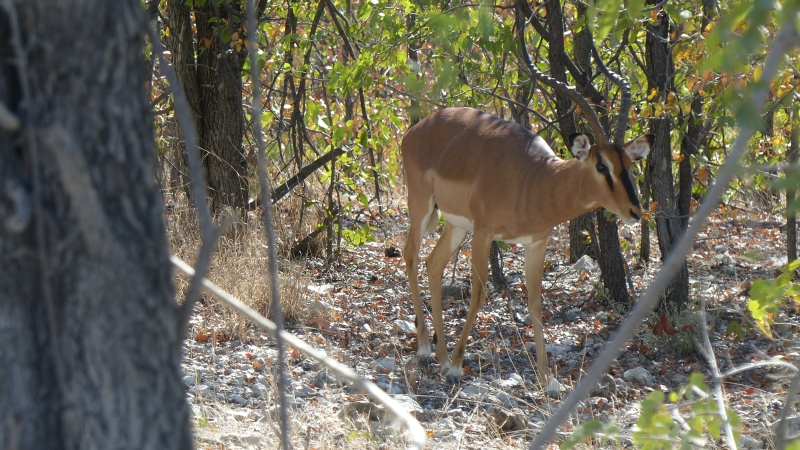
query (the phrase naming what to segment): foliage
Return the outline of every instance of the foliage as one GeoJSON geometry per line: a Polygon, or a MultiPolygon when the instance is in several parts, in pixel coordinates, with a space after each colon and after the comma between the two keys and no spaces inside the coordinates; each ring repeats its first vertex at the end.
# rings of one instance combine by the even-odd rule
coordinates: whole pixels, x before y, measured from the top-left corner
{"type": "MultiPolygon", "coordinates": [[[[507,117],[521,89],[529,84],[528,76],[517,67],[513,8],[497,3],[394,0],[312,2],[308,0],[291,0],[287,3],[268,2],[258,24],[258,63],[265,88],[263,125],[267,133],[267,152],[274,164],[272,176],[280,183],[319,154],[340,145],[352,150],[315,180],[333,187],[335,194],[325,202],[305,203],[328,211],[317,215],[319,221],[335,211],[377,209],[378,186],[385,190],[400,181],[399,143],[410,122],[407,112],[416,107],[423,117],[440,106],[469,105],[507,117]]],[[[720,18],[716,23],[700,3],[686,0],[667,3],[657,10],[644,1],[602,0],[590,3],[584,16],[573,2],[564,2],[564,51],[573,56],[576,34],[588,27],[602,56],[633,85],[631,133],[641,134],[649,117],[687,117],[697,96],[704,98],[703,109],[694,119],[706,130],[692,159],[696,195],[702,195],[713,176],[712,167],[722,161],[736,120],[763,120],[757,113],[739,107],[759,76],[766,46],[774,34],[782,3],[771,1],[719,1],[720,18]],[[663,92],[647,91],[642,66],[647,26],[661,14],[667,14],[673,27],[670,43],[676,63],[675,84],[663,92]]],[[[785,107],[799,83],[789,68],[774,82],[773,108],[775,129],[754,138],[753,162],[770,164],[784,161],[788,119],[785,107]]],[[[533,125],[559,153],[567,154],[553,125],[558,118],[548,93],[540,91],[525,105],[539,116],[533,125]]],[[[239,6],[231,0],[212,0],[217,15],[208,20],[220,23],[220,39],[239,49],[242,37],[231,33],[238,16],[223,13],[239,6]]],[[[548,71],[548,43],[535,33],[528,34],[536,66],[548,71]]],[[[670,137],[677,148],[691,121],[675,120],[678,127],[670,137]]],[[[600,90],[609,89],[612,103],[618,91],[598,76],[594,82],[600,90]]],[[[204,7],[208,0],[179,0],[194,8],[204,7]]],[[[752,173],[754,185],[765,187],[764,173],[752,173]]],[[[248,65],[242,78],[248,83],[248,65]]],[[[537,20],[544,20],[537,5],[537,20]]],[[[748,182],[742,178],[736,189],[748,182]]]]}
{"type": "Polygon", "coordinates": [[[753,282],[750,289],[750,299],[748,303],[748,308],[755,324],[762,333],[768,337],[772,338],[771,326],[774,322],[780,306],[790,299],[800,304],[800,285],[792,280],[800,264],[800,260],[796,260],[786,265],[780,276],[773,280],[758,279],[753,282]]]}
{"type": "MultiPolygon", "coordinates": [[[[694,373],[689,377],[689,382],[678,390],[667,395],[660,391],[654,391],[640,404],[641,413],[629,436],[637,448],[651,450],[680,448],[685,449],[697,448],[707,445],[707,436],[718,442],[722,435],[723,422],[717,403],[709,394],[710,390],[703,380],[703,374],[694,373]],[[677,414],[683,416],[688,430],[683,432],[680,425],[672,418],[677,414]]],[[[620,430],[614,424],[591,421],[580,425],[561,445],[561,449],[570,449],[579,443],[593,437],[597,437],[604,440],[615,441],[622,437],[620,430]]],[[[734,431],[734,436],[738,440],[741,423],[736,411],[726,410],[729,423],[734,431]]]]}

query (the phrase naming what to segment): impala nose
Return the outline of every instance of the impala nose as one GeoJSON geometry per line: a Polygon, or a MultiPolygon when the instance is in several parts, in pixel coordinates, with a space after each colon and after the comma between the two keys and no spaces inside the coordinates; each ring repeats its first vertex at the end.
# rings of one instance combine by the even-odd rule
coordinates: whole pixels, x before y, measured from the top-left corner
{"type": "Polygon", "coordinates": [[[622,220],[624,224],[629,225],[633,225],[639,222],[642,216],[641,208],[631,208],[629,211],[630,217],[617,216],[622,220]]]}

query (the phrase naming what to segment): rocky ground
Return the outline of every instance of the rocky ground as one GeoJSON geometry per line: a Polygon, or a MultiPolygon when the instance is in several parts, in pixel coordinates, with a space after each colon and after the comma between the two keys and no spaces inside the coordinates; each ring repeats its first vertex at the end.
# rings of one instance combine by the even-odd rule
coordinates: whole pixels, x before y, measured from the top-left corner
{"type": "MultiPolygon", "coordinates": [[[[378,385],[412,412],[428,432],[428,449],[524,448],[566,396],[625,319],[624,311],[604,308],[597,266],[587,258],[572,266],[567,263],[567,232],[564,226],[555,229],[549,243],[545,279],[545,331],[549,361],[562,387],[559,392],[546,393],[536,384],[533,337],[523,300],[510,305],[507,294],[491,288],[488,303],[481,311],[468,346],[463,383],[448,386],[436,365],[421,370],[416,363],[414,318],[402,261],[390,247],[403,248],[403,218],[398,213],[377,242],[347,251],[336,271],[323,272],[317,260],[303,262],[310,280],[302,294],[313,307],[305,320],[286,325],[291,332],[318,347],[378,385]]],[[[689,260],[693,308],[667,327],[677,334],[657,336],[655,314],[641,329],[563,431],[563,436],[587,420],[615,421],[624,436],[617,443],[631,446],[630,431],[642,411],[638,403],[654,391],[675,392],[696,372],[709,376],[708,363],[695,349],[700,299],[707,303],[706,321],[721,372],[778,356],[796,364],[800,356],[800,319],[793,307],[781,311],[771,340],[762,336],[747,322],[747,289],[754,278],[773,278],[786,256],[779,218],[734,210],[718,214],[697,241],[689,260]],[[731,333],[732,322],[742,322],[741,334],[731,333]]],[[[218,305],[210,298],[198,306],[183,366],[195,420],[198,449],[278,448],[274,366],[277,354],[274,342],[256,329],[235,340],[208,330],[224,328],[218,305]]],[[[403,428],[384,418],[383,409],[294,349],[289,348],[288,375],[293,448],[405,448],[403,428]]],[[[773,448],[771,427],[780,416],[789,381],[786,369],[761,367],[725,378],[727,405],[738,413],[744,426],[740,445],[745,448],[773,448]]],[[[635,289],[640,293],[659,269],[657,253],[648,266],[636,261],[639,226],[620,230],[635,289]]],[[[447,343],[452,350],[465,317],[469,302],[455,288],[445,300],[447,343]]],[[[505,274],[516,296],[523,296],[521,247],[504,256],[505,274]]],[[[446,283],[464,286],[469,276],[467,244],[456,263],[446,270],[446,283]]],[[[423,255],[435,244],[435,235],[425,241],[423,255]]],[[[673,416],[679,424],[686,411],[675,409],[673,416]]],[[[708,446],[725,447],[709,438],[708,446]]]]}

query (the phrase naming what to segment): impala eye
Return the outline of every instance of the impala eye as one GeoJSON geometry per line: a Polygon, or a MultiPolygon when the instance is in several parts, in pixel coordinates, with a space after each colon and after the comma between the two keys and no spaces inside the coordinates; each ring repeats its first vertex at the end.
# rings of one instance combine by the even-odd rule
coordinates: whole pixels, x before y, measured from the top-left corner
{"type": "Polygon", "coordinates": [[[597,171],[601,173],[605,173],[609,170],[608,169],[606,165],[602,163],[598,163],[596,166],[597,171]]]}

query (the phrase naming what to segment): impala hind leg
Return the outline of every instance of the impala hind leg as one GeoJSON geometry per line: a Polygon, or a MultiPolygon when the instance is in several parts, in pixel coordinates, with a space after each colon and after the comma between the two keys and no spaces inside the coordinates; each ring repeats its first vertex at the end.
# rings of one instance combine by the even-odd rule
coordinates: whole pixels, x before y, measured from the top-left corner
{"type": "Polygon", "coordinates": [[[443,324],[442,283],[443,273],[447,264],[462,242],[467,231],[458,228],[447,222],[441,235],[436,245],[426,261],[431,299],[432,315],[434,326],[434,341],[437,360],[444,370],[448,370],[451,365],[447,353],[447,348],[443,324]]]}
{"type": "Polygon", "coordinates": [[[539,382],[544,386],[548,386],[549,373],[547,361],[547,355],[543,331],[542,283],[547,238],[525,246],[525,261],[526,283],[528,294],[528,307],[535,339],[538,376],[539,382]]]}
{"type": "Polygon", "coordinates": [[[466,344],[478,312],[486,300],[486,284],[488,280],[488,268],[489,254],[493,235],[491,233],[474,231],[472,243],[472,296],[468,314],[464,328],[454,349],[452,363],[446,375],[446,380],[451,383],[460,383],[463,372],[462,368],[466,344]]]}
{"type": "Polygon", "coordinates": [[[415,315],[415,323],[417,331],[418,348],[417,353],[420,367],[426,367],[429,363],[431,352],[428,329],[425,323],[425,311],[420,296],[418,276],[419,252],[423,237],[423,233],[428,229],[429,221],[435,211],[432,196],[428,202],[409,202],[409,228],[403,253],[415,315]]]}

